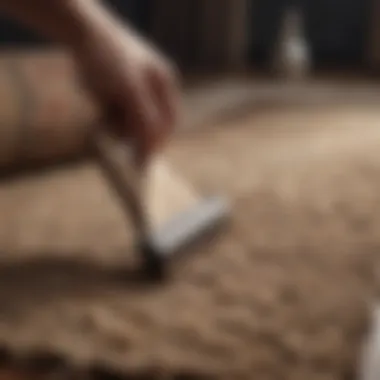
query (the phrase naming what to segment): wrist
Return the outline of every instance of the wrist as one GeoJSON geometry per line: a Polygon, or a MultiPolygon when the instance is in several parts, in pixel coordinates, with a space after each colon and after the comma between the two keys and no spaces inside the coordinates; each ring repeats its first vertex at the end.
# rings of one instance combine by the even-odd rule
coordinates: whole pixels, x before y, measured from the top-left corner
{"type": "Polygon", "coordinates": [[[103,4],[102,4],[97,0],[68,0],[69,11],[74,17],[73,23],[76,27],[66,36],[66,45],[73,50],[77,51],[92,44],[96,44],[100,41],[106,40],[122,30],[125,37],[129,35],[133,41],[135,32],[127,25],[115,14],[103,4]]]}
{"type": "Polygon", "coordinates": [[[91,39],[95,32],[104,27],[103,25],[106,17],[105,12],[97,0],[67,0],[64,5],[64,9],[62,11],[63,17],[66,18],[65,22],[68,27],[64,28],[64,32],[59,37],[63,43],[73,50],[76,50],[90,39],[91,39]]]}

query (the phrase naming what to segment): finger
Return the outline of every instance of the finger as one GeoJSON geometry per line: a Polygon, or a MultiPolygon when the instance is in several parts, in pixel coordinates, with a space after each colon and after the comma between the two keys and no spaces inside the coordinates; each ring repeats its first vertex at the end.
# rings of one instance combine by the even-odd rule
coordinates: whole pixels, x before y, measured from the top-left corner
{"type": "Polygon", "coordinates": [[[180,95],[177,83],[175,79],[163,69],[154,69],[149,74],[149,80],[152,91],[152,95],[157,105],[160,119],[160,127],[159,136],[161,140],[166,139],[173,131],[176,126],[179,116],[180,95]]]}
{"type": "Polygon", "coordinates": [[[133,133],[131,130],[130,125],[134,125],[132,123],[128,122],[125,117],[126,114],[130,113],[129,107],[120,106],[120,103],[114,102],[108,105],[106,103],[104,106],[105,110],[104,111],[102,120],[102,124],[107,127],[108,131],[115,137],[121,140],[128,142],[133,138],[133,133]]]}
{"type": "Polygon", "coordinates": [[[125,129],[130,130],[130,135],[133,140],[132,142],[136,164],[140,166],[145,165],[155,151],[157,143],[157,130],[159,129],[160,119],[156,104],[146,86],[141,85],[138,91],[134,92],[133,102],[129,103],[129,110],[124,118],[125,129]]]}
{"type": "Polygon", "coordinates": [[[148,92],[144,90],[144,93],[141,88],[135,91],[132,99],[122,101],[118,100],[108,107],[105,116],[104,123],[111,134],[131,147],[133,155],[137,165],[144,166],[149,160],[155,149],[156,141],[156,137],[154,131],[158,129],[158,117],[154,107],[154,102],[149,99],[148,92]]]}

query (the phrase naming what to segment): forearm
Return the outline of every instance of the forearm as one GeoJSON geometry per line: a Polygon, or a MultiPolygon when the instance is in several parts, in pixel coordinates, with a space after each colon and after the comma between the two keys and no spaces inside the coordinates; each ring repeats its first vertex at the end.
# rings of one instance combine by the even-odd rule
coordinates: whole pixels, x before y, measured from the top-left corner
{"type": "Polygon", "coordinates": [[[79,44],[87,35],[95,32],[101,28],[106,28],[114,22],[113,18],[97,0],[0,0],[0,10],[16,20],[21,22],[26,25],[31,27],[45,36],[69,47],[79,44]]]}

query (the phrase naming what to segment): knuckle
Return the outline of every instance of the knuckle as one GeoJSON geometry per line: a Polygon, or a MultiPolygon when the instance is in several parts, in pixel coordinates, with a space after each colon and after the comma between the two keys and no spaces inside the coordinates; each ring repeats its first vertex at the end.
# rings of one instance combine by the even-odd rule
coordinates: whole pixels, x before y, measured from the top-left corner
{"type": "Polygon", "coordinates": [[[177,86],[179,82],[180,75],[179,74],[179,70],[176,64],[169,60],[163,60],[161,65],[160,68],[160,72],[162,77],[169,85],[173,86],[177,86]]]}
{"type": "Polygon", "coordinates": [[[167,66],[167,70],[168,80],[174,85],[178,85],[178,84],[180,81],[180,74],[179,69],[175,63],[169,62],[167,66]]]}

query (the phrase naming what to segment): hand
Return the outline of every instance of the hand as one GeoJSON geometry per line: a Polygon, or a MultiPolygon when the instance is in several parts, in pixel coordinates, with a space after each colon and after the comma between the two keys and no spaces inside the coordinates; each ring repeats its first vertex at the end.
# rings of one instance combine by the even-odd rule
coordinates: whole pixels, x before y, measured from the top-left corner
{"type": "Polygon", "coordinates": [[[103,112],[107,126],[119,137],[128,141],[135,150],[137,159],[141,162],[145,162],[162,147],[172,132],[178,120],[180,105],[180,95],[175,71],[169,61],[140,37],[120,25],[114,25],[103,28],[97,28],[75,51],[76,59],[86,84],[103,112]]]}

